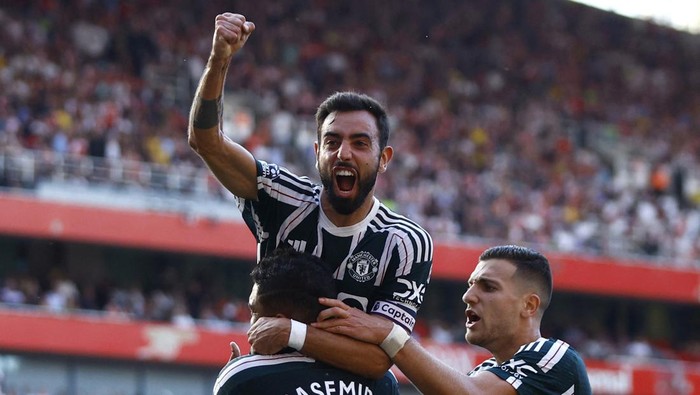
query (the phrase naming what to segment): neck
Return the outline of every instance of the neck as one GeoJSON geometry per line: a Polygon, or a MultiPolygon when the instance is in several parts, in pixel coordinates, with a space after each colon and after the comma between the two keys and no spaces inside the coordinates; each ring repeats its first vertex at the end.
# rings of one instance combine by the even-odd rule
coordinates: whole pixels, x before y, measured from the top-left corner
{"type": "Polygon", "coordinates": [[[373,194],[370,193],[360,207],[350,214],[342,214],[337,212],[332,206],[329,201],[326,193],[323,193],[321,200],[321,208],[326,216],[335,226],[344,227],[355,225],[365,219],[371,210],[374,204],[374,199],[373,194]]]}
{"type": "Polygon", "coordinates": [[[511,344],[505,345],[502,349],[496,350],[490,350],[499,365],[511,359],[518,351],[523,345],[533,342],[539,339],[541,336],[539,329],[532,328],[533,330],[522,336],[517,337],[511,344]]]}

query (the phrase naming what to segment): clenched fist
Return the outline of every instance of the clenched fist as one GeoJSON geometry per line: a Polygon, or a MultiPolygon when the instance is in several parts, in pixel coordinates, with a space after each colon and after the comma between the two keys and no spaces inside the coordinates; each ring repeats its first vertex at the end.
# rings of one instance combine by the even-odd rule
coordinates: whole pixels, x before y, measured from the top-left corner
{"type": "Polygon", "coordinates": [[[215,31],[213,40],[211,57],[217,60],[227,60],[241,48],[242,48],[250,35],[255,29],[255,23],[246,20],[245,16],[239,14],[229,13],[224,13],[217,16],[215,20],[215,31]]]}

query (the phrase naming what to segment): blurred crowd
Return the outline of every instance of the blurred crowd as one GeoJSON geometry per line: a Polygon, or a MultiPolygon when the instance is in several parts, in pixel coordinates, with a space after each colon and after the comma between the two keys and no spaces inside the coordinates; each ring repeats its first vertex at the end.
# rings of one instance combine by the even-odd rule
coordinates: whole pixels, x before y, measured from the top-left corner
{"type": "Polygon", "coordinates": [[[48,313],[61,314],[71,313],[94,314],[113,320],[168,322],[181,327],[192,327],[199,325],[204,327],[229,329],[246,328],[250,321],[250,313],[247,300],[230,292],[205,286],[196,278],[182,279],[182,274],[171,268],[167,270],[149,286],[137,281],[131,286],[125,286],[106,279],[94,283],[86,281],[78,283],[65,273],[59,270],[54,270],[47,276],[39,276],[28,274],[13,274],[3,277],[0,286],[0,305],[6,308],[34,308],[48,313]]]}
{"type": "MultiPolygon", "coordinates": [[[[185,278],[182,272],[170,267],[147,286],[140,284],[127,287],[108,280],[93,282],[76,282],[60,270],[53,270],[47,276],[11,275],[0,277],[0,309],[28,309],[59,315],[73,314],[94,315],[110,320],[125,321],[145,321],[167,323],[183,328],[199,327],[217,330],[230,330],[247,331],[250,321],[250,312],[246,298],[202,281],[197,276],[185,278]]],[[[648,360],[680,360],[700,362],[700,341],[696,335],[681,339],[652,338],[639,330],[633,335],[628,332],[615,334],[615,323],[600,319],[602,315],[592,304],[589,309],[577,311],[574,316],[561,311],[550,312],[557,320],[544,321],[543,336],[561,338],[573,346],[586,358],[603,360],[631,358],[638,362],[648,360]]],[[[446,315],[436,309],[424,308],[418,318],[413,334],[415,338],[442,344],[464,343],[464,320],[440,318],[446,315]]],[[[462,286],[457,284],[440,284],[435,286],[462,286]]]]}
{"type": "MultiPolygon", "coordinates": [[[[257,24],[256,32],[229,69],[226,130],[261,158],[276,161],[297,171],[313,174],[314,108],[332,91],[349,89],[366,92],[386,103],[392,116],[392,142],[397,152],[388,173],[379,178],[379,194],[387,203],[426,226],[437,240],[475,238],[531,244],[536,247],[588,254],[640,256],[665,264],[697,266],[700,261],[700,84],[700,37],[641,21],[635,21],[563,0],[435,1],[427,8],[420,2],[337,2],[305,0],[270,1],[263,7],[222,2],[81,0],[7,1],[0,9],[0,148],[6,156],[29,150],[41,157],[95,157],[110,163],[147,163],[173,173],[202,174],[203,164],[188,147],[185,136],[190,101],[210,48],[214,15],[225,10],[240,11],[257,24]]],[[[6,187],[22,186],[21,181],[6,175],[0,181],[6,187]]]]}

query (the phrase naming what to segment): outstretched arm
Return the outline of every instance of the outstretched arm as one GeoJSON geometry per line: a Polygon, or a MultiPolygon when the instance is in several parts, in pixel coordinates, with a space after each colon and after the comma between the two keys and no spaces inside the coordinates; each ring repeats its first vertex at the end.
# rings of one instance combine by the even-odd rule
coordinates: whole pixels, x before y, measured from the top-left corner
{"type": "Polygon", "coordinates": [[[235,195],[247,199],[257,199],[256,177],[257,173],[255,161],[251,153],[240,145],[230,140],[221,129],[221,122],[223,111],[223,91],[225,79],[232,56],[241,49],[255,28],[254,24],[246,20],[242,14],[225,13],[216,16],[212,48],[205,70],[201,78],[191,107],[188,131],[188,143],[200,155],[212,172],[222,184],[235,195]]]}
{"type": "MultiPolygon", "coordinates": [[[[517,393],[512,386],[492,373],[488,372],[482,372],[470,377],[465,374],[454,369],[429,353],[415,339],[409,339],[393,358],[393,362],[420,391],[427,394],[496,394],[513,395],[517,393]]],[[[370,343],[378,345],[383,343],[392,330],[394,324],[385,319],[365,313],[355,308],[351,308],[339,300],[320,298],[321,303],[331,308],[322,311],[318,321],[312,326],[330,332],[355,338],[370,343]]]]}
{"type": "MultiPolygon", "coordinates": [[[[345,336],[308,326],[305,341],[300,351],[305,355],[359,375],[374,379],[382,377],[392,365],[391,361],[379,346],[345,336]]],[[[251,327],[248,333],[248,337],[252,349],[261,354],[273,354],[288,346],[292,321],[286,318],[260,317],[251,327]]],[[[381,320],[389,321],[382,318],[377,318],[381,320]]]]}

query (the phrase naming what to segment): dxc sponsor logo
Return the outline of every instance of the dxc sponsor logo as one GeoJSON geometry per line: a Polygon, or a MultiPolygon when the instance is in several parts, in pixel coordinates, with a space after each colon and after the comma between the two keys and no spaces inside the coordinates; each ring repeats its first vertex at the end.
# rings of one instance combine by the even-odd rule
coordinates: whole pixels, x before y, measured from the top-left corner
{"type": "Polygon", "coordinates": [[[401,301],[401,302],[413,305],[421,304],[423,300],[423,296],[425,291],[425,284],[419,284],[414,281],[410,281],[405,279],[398,279],[397,282],[406,286],[406,291],[402,292],[394,292],[393,296],[395,300],[401,301]]]}
{"type": "Polygon", "coordinates": [[[537,370],[533,367],[528,365],[525,361],[521,360],[517,360],[511,359],[509,362],[501,366],[501,370],[510,371],[516,378],[520,378],[529,377],[525,371],[529,371],[531,373],[537,373],[537,370]]]}

